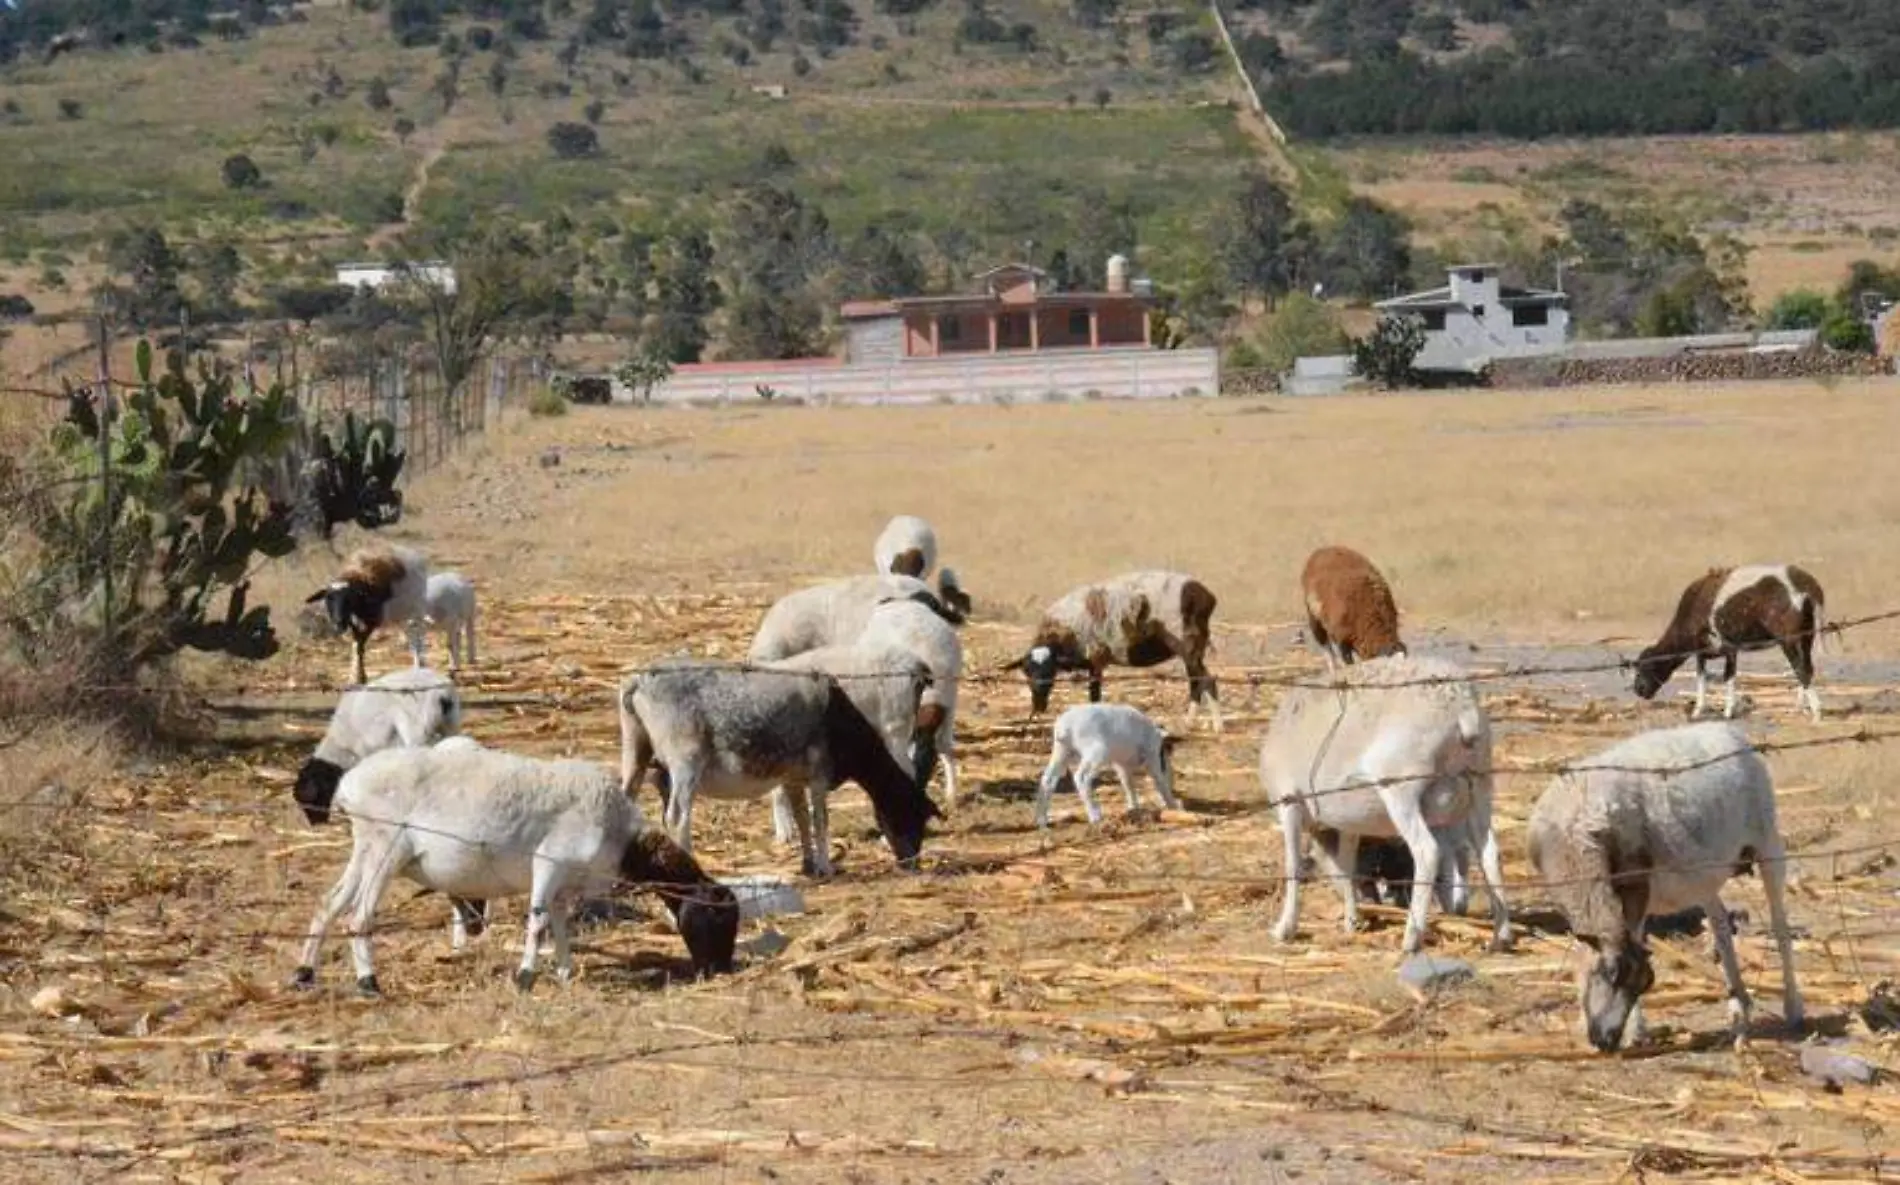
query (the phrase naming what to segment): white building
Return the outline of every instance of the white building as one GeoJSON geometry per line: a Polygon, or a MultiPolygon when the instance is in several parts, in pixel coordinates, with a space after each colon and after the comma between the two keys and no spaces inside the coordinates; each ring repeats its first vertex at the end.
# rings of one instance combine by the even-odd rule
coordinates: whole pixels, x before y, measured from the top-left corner
{"type": "Polygon", "coordinates": [[[360,289],[380,289],[392,283],[408,279],[436,286],[453,295],[456,286],[454,269],[444,261],[426,261],[404,267],[396,264],[366,262],[339,264],[335,272],[335,284],[360,289]]]}
{"type": "Polygon", "coordinates": [[[1421,370],[1477,371],[1491,359],[1531,356],[1559,351],[1566,345],[1570,328],[1566,294],[1555,291],[1501,286],[1497,265],[1477,264],[1450,268],[1447,286],[1377,302],[1374,307],[1382,313],[1410,313],[1423,319],[1427,340],[1414,365],[1421,370]]]}

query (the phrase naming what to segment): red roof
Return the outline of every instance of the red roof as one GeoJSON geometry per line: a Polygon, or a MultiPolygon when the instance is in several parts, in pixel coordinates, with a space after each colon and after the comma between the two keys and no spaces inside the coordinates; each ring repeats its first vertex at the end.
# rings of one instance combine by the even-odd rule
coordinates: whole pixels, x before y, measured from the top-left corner
{"type": "Polygon", "coordinates": [[[878,299],[846,301],[840,306],[840,316],[845,319],[880,317],[895,315],[898,310],[894,301],[878,299]]]}

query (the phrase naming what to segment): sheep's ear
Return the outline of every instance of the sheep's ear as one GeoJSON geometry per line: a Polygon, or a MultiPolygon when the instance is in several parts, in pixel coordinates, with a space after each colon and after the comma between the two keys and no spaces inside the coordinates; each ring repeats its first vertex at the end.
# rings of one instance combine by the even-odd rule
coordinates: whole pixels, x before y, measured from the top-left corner
{"type": "Polygon", "coordinates": [[[304,603],[314,603],[323,600],[331,590],[327,587],[320,589],[306,597],[304,603]]]}

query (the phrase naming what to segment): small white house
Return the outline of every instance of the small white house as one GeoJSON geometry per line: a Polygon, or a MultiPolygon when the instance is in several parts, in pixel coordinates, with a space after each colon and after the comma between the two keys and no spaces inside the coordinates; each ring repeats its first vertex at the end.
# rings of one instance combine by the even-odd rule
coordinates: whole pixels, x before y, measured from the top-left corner
{"type": "Polygon", "coordinates": [[[349,263],[338,265],[335,274],[335,284],[360,289],[380,289],[392,283],[410,280],[433,285],[452,295],[456,286],[454,269],[444,261],[426,261],[403,268],[398,265],[383,263],[349,263]]]}
{"type": "Polygon", "coordinates": [[[1502,286],[1496,264],[1473,264],[1450,268],[1447,286],[1376,302],[1374,307],[1382,313],[1409,313],[1422,318],[1426,332],[1425,345],[1414,365],[1421,370],[1475,371],[1494,358],[1533,356],[1562,350],[1568,342],[1569,314],[1564,292],[1502,286]]]}

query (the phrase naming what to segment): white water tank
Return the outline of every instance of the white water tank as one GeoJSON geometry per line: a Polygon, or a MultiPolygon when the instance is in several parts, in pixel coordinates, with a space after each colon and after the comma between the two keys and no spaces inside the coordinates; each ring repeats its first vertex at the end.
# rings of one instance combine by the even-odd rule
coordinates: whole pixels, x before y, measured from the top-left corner
{"type": "Polygon", "coordinates": [[[1125,293],[1128,289],[1128,260],[1123,255],[1113,254],[1108,258],[1106,268],[1106,290],[1111,293],[1125,293]]]}

